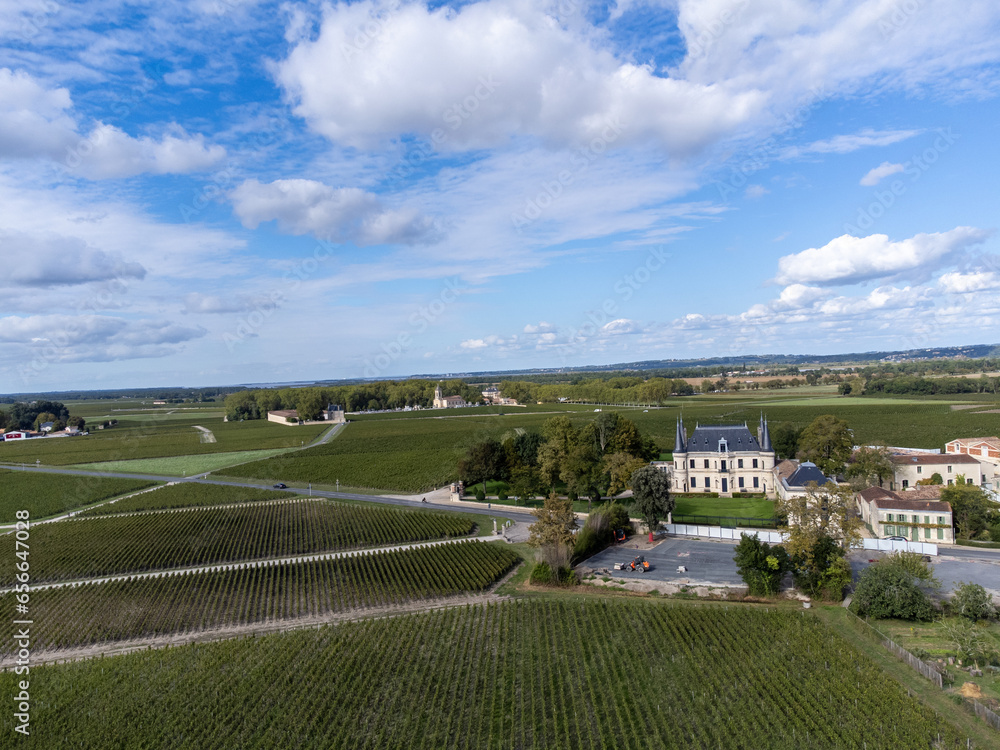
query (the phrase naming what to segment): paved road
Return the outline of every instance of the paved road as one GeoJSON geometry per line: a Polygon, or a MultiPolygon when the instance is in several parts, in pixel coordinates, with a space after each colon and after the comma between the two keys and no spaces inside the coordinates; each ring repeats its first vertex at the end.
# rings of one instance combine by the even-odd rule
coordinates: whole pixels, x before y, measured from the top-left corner
{"type": "MultiPolygon", "coordinates": [[[[942,546],[938,548],[940,555],[931,557],[931,569],[936,577],[941,581],[941,593],[951,593],[961,582],[971,582],[976,583],[991,591],[1000,600],[1000,550],[978,549],[942,546]]],[[[855,581],[870,564],[869,560],[877,559],[880,555],[871,551],[856,551],[851,553],[850,559],[855,581]]]]}
{"type": "Polygon", "coordinates": [[[611,547],[592,557],[583,564],[587,567],[597,569],[608,568],[615,578],[662,581],[677,584],[729,586],[744,586],[733,561],[735,543],[727,541],[703,541],[679,537],[669,537],[650,550],[637,550],[627,545],[611,547]],[[612,570],[615,562],[625,562],[640,554],[650,562],[651,569],[645,573],[612,570]],[[677,566],[685,566],[688,570],[684,573],[677,573],[677,566]]]}
{"type": "MultiPolygon", "coordinates": [[[[89,476],[109,478],[123,478],[162,482],[192,483],[230,486],[257,489],[272,489],[270,484],[213,479],[207,478],[204,474],[188,477],[172,477],[168,476],[136,473],[102,472],[44,466],[23,466],[15,464],[3,464],[2,468],[26,472],[51,473],[78,476],[89,476]]],[[[458,504],[432,503],[422,503],[390,496],[327,491],[289,488],[285,491],[305,496],[322,497],[334,499],[347,499],[409,507],[418,506],[422,508],[446,512],[483,514],[484,510],[465,508],[458,504]]],[[[498,505],[484,514],[509,519],[515,522],[532,523],[536,520],[530,513],[512,511],[498,505]]]]}

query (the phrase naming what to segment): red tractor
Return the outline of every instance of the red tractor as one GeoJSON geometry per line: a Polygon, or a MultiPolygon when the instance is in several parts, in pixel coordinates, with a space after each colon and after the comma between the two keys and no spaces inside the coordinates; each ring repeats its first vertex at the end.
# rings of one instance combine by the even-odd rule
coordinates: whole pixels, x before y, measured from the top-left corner
{"type": "Polygon", "coordinates": [[[633,559],[629,565],[629,567],[632,571],[645,572],[650,569],[650,563],[642,556],[638,556],[633,559]]]}

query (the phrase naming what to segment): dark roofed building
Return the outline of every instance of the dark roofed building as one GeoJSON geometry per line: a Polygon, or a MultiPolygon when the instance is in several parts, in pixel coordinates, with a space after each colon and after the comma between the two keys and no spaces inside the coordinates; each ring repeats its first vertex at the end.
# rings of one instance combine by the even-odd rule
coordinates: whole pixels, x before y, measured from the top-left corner
{"type": "Polygon", "coordinates": [[[830,484],[835,486],[836,482],[825,476],[821,470],[812,462],[800,462],[786,459],[776,466],[774,472],[775,479],[774,483],[779,497],[783,499],[793,496],[801,496],[806,494],[812,486],[821,487],[830,484]]]}
{"type": "Polygon", "coordinates": [[[772,474],[775,459],[766,422],[762,415],[757,435],[753,434],[745,423],[740,425],[697,425],[690,437],[686,434],[682,418],[677,421],[673,457],[673,485],[676,492],[713,492],[723,496],[731,496],[735,492],[763,493],[772,496],[774,492],[772,474]]]}

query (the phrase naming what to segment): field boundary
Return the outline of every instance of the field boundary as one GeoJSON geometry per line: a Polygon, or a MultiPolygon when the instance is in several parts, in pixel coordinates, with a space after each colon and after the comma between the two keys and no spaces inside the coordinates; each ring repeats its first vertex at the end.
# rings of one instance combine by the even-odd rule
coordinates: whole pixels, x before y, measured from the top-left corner
{"type": "Polygon", "coordinates": [[[939,688],[943,689],[943,678],[940,672],[930,665],[921,660],[892,640],[876,628],[848,610],[847,611],[850,621],[857,624],[863,632],[876,638],[882,646],[934,684],[939,688]]]}

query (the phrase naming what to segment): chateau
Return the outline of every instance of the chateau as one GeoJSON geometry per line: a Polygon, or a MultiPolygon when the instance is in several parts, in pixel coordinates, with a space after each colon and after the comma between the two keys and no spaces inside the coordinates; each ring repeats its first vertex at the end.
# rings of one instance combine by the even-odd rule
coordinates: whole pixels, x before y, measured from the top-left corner
{"type": "Polygon", "coordinates": [[[712,492],[729,497],[735,492],[763,493],[770,497],[775,497],[773,470],[775,463],[775,453],[772,447],[767,422],[762,416],[756,437],[751,433],[747,425],[697,425],[690,438],[687,437],[682,418],[678,419],[673,454],[673,488],[675,492],[712,492]]]}

